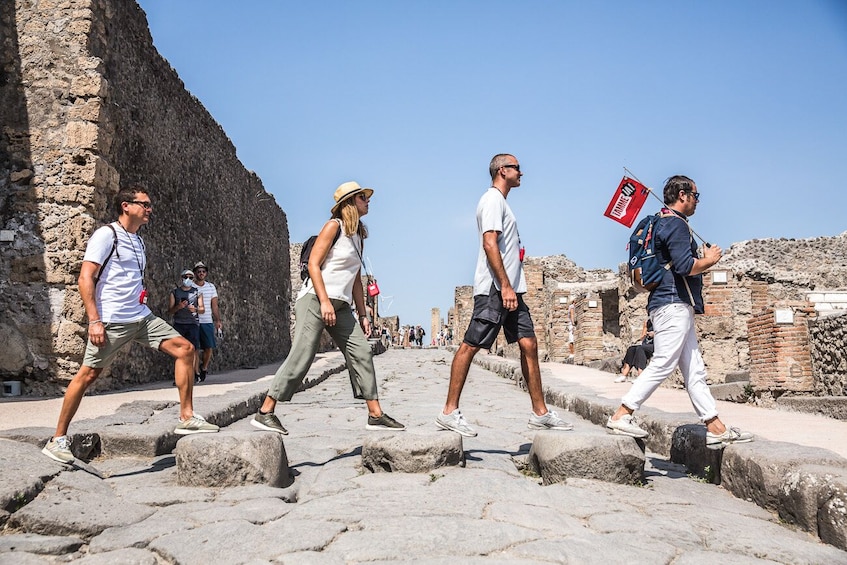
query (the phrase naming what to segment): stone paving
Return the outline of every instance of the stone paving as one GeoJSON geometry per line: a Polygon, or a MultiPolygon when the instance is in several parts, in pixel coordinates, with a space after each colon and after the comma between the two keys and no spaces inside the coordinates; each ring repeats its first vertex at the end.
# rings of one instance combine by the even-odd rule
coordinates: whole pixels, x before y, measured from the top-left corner
{"type": "MultiPolygon", "coordinates": [[[[545,486],[525,465],[536,432],[526,428],[530,406],[528,396],[512,382],[474,364],[463,396],[461,408],[480,436],[463,439],[466,467],[446,466],[427,473],[371,473],[361,467],[362,444],[379,432],[365,431],[366,411],[363,402],[353,400],[346,372],[330,375],[276,410],[290,434],[283,441],[294,481],[284,489],[260,485],[221,488],[177,485],[175,457],[171,453],[144,457],[99,457],[90,464],[107,478],[56,463],[41,455],[32,430],[21,436],[31,443],[0,439],[0,500],[5,510],[5,528],[0,537],[0,564],[84,563],[88,564],[335,563],[503,563],[762,564],[847,564],[847,553],[780,522],[777,516],[716,486],[687,475],[684,468],[648,451],[644,485],[630,486],[577,478],[545,486]]],[[[442,350],[391,350],[375,358],[384,410],[407,425],[409,435],[438,433],[433,420],[445,401],[451,354],[442,350]]],[[[210,418],[223,403],[252,406],[268,381],[248,384],[221,397],[198,398],[197,410],[210,418]]],[[[553,406],[576,427],[570,434],[604,437],[604,428],[553,406]]],[[[225,427],[227,432],[257,433],[244,417],[225,427]]]]}

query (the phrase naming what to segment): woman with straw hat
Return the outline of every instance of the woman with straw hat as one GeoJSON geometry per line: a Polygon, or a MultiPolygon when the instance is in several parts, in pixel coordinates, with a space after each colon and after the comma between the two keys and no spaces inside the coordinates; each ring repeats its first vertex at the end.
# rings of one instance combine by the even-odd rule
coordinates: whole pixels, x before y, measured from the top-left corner
{"type": "Polygon", "coordinates": [[[344,355],[350,376],[354,397],[365,399],[369,413],[366,428],[374,430],[405,430],[404,426],[383,412],[379,403],[372,350],[367,338],[371,332],[371,325],[366,313],[361,274],[363,241],[367,236],[367,228],[360,220],[368,211],[372,189],[363,187],[352,181],[341,184],[334,193],[335,204],[331,210],[332,217],[326,223],[318,235],[308,260],[308,275],[295,303],[295,334],[290,353],[276,373],[270,388],[259,411],[250,422],[258,429],[284,434],[288,433],[274,413],[277,402],[290,400],[301,384],[310,367],[318,348],[322,331],[326,329],[344,355]],[[355,305],[358,321],[353,316],[351,304],[355,305]]]}

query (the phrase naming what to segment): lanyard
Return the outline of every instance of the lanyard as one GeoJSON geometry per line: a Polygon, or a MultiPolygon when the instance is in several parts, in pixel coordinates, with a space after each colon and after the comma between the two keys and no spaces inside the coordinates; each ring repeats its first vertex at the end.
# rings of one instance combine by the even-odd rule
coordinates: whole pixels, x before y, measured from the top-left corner
{"type": "Polygon", "coordinates": [[[142,280],[142,286],[144,287],[144,275],[146,267],[146,255],[143,241],[140,237],[136,236],[138,239],[141,247],[141,257],[139,257],[139,250],[137,250],[135,244],[131,235],[119,221],[117,223],[127,235],[137,263],[142,280]],[[142,257],[145,259],[143,265],[141,258],[142,257]]]}

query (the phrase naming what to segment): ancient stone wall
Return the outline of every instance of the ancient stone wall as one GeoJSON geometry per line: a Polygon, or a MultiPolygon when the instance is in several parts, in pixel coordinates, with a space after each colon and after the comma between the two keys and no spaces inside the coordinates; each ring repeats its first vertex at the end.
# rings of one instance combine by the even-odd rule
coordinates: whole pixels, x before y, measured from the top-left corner
{"type": "MultiPolygon", "coordinates": [[[[163,316],[181,270],[202,259],[209,267],[209,278],[218,288],[225,337],[213,362],[213,371],[280,360],[289,351],[289,275],[278,266],[288,264],[288,229],[285,215],[256,175],[243,167],[225,133],[154,48],[143,12],[135,2],[124,0],[13,1],[0,6],[2,80],[0,84],[0,230],[0,331],[20,346],[13,357],[0,361],[2,377],[24,379],[24,393],[53,393],[77,371],[86,340],[87,326],[76,282],[87,239],[96,227],[113,219],[112,198],[120,186],[139,181],[148,188],[155,207],[150,224],[142,229],[149,261],[145,275],[152,311],[163,316]]],[[[159,353],[135,345],[121,354],[98,384],[99,389],[172,378],[172,360],[159,353]]]]}
{"type": "Polygon", "coordinates": [[[815,393],[822,396],[833,395],[840,396],[847,395],[847,336],[847,312],[835,315],[821,316],[814,320],[809,322],[809,337],[811,345],[811,359],[813,371],[815,378],[815,393]]]}

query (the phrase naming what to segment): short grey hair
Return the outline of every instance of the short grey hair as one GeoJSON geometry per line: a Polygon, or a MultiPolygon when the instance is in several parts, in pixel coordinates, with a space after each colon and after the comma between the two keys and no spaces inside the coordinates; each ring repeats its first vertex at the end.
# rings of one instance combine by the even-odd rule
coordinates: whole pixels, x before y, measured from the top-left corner
{"type": "Polygon", "coordinates": [[[508,154],[497,154],[490,160],[489,170],[491,178],[493,181],[500,168],[506,165],[510,164],[510,158],[515,159],[514,155],[508,154]]]}

